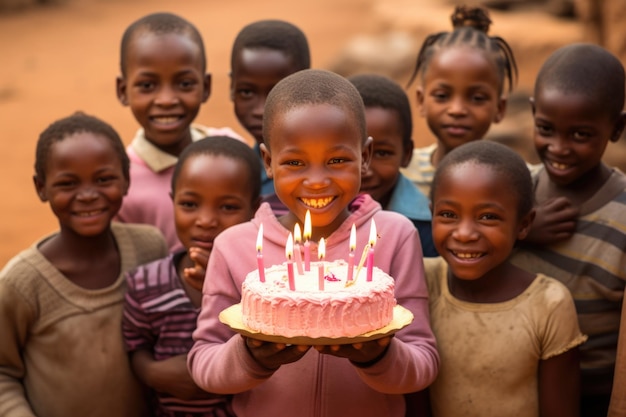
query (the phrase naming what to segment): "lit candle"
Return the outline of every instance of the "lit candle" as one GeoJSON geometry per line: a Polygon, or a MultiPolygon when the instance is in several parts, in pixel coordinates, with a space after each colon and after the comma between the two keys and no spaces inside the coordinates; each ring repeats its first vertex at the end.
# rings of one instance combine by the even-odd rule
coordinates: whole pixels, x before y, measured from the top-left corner
{"type": "Polygon", "coordinates": [[[305,273],[303,272],[302,257],[300,247],[301,239],[302,241],[300,225],[297,222],[294,227],[294,239],[295,243],[294,248],[294,254],[297,271],[299,275],[303,275],[305,273]]]}
{"type": "Polygon", "coordinates": [[[354,261],[355,254],[354,254],[356,247],[356,231],[354,223],[351,229],[349,245],[348,265],[347,278],[348,281],[352,281],[353,277],[354,261]]]}
{"type": "Polygon", "coordinates": [[[325,281],[324,277],[325,273],[324,269],[325,269],[324,261],[325,253],[325,243],[324,238],[321,238],[319,243],[318,250],[319,263],[318,266],[318,279],[319,291],[324,291],[324,287],[325,281]]]}
{"type": "Polygon", "coordinates": [[[295,289],[295,284],[293,264],[292,258],[293,248],[293,237],[291,232],[290,232],[286,243],[285,252],[287,260],[288,279],[289,285],[289,289],[294,292],[295,289]]]}
{"type": "Polygon", "coordinates": [[[372,218],[371,224],[369,240],[369,249],[367,259],[367,264],[366,266],[367,270],[366,281],[372,281],[373,268],[374,264],[374,248],[376,241],[377,236],[375,223],[372,218]]]}
{"type": "Polygon", "coordinates": [[[261,282],[265,282],[265,271],[263,257],[262,252],[263,230],[263,224],[261,224],[259,228],[256,245],[257,251],[257,260],[259,277],[261,282]]]}
{"type": "Polygon", "coordinates": [[[310,239],[312,234],[312,230],[311,219],[309,210],[306,211],[304,226],[303,236],[305,241],[304,244],[304,271],[310,271],[310,239]]]}

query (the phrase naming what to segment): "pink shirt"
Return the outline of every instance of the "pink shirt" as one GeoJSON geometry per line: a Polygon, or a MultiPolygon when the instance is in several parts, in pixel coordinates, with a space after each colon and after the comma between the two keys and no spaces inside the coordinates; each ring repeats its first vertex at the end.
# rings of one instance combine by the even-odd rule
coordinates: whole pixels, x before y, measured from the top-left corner
{"type": "MultiPolygon", "coordinates": [[[[249,354],[242,338],[217,320],[220,311],[240,301],[241,284],[248,272],[256,268],[256,236],[261,222],[264,228],[263,254],[267,266],[285,261],[284,246],[289,232],[280,224],[267,203],[263,203],[252,221],[231,227],[218,236],[210,259],[203,291],[203,303],[194,337],[195,343],[187,358],[192,376],[198,385],[210,392],[233,393],[233,408],[238,417],[312,416],[341,417],[349,416],[370,417],[388,416],[400,417],[405,415],[405,402],[402,394],[420,390],[429,385],[437,376],[439,359],[433,334],[429,326],[428,301],[419,237],[411,222],[400,214],[381,210],[380,206],[367,194],[356,198],[351,207],[352,214],[327,240],[326,257],[329,261],[346,258],[348,253],[350,228],[354,222],[357,229],[357,253],[369,239],[370,220],[374,218],[381,238],[376,247],[375,265],[395,277],[395,292],[398,303],[412,311],[416,319],[393,338],[386,354],[372,366],[365,368],[356,367],[349,360],[319,353],[312,348],[298,361],[273,371],[261,367],[249,354]]],[[[317,256],[317,246],[312,244],[312,259],[317,256]]]]}

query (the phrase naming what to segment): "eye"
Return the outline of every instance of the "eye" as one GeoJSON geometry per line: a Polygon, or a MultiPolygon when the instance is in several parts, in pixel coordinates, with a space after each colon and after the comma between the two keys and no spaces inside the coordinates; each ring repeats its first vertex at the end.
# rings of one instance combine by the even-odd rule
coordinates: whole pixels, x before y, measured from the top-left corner
{"type": "Polygon", "coordinates": [[[480,215],[479,216],[479,220],[484,221],[489,221],[487,222],[493,221],[497,221],[501,219],[502,218],[498,215],[493,213],[484,213],[480,215]]]}
{"type": "Polygon", "coordinates": [[[553,130],[552,127],[544,124],[537,124],[536,123],[535,128],[538,134],[542,136],[549,136],[553,134],[553,130]]]}
{"type": "Polygon", "coordinates": [[[190,90],[194,88],[197,84],[197,81],[192,79],[186,79],[180,81],[179,86],[182,90],[190,90]]]}
{"type": "Polygon", "coordinates": [[[572,133],[573,139],[577,142],[585,142],[589,140],[592,136],[591,132],[581,131],[577,130],[572,133]]]}
{"type": "Polygon", "coordinates": [[[447,92],[439,90],[434,90],[431,95],[434,99],[439,102],[439,101],[443,101],[447,99],[449,95],[448,94],[447,92]]]}
{"type": "Polygon", "coordinates": [[[66,180],[60,180],[53,183],[53,187],[65,189],[68,189],[73,187],[77,185],[77,181],[68,179],[66,180]]]}
{"type": "Polygon", "coordinates": [[[185,210],[191,210],[196,209],[198,205],[195,201],[182,199],[176,202],[177,205],[185,210]]]}
{"type": "Polygon", "coordinates": [[[345,162],[346,160],[345,158],[337,157],[333,158],[331,158],[328,163],[332,165],[333,164],[339,164],[345,162]]]}
{"type": "Polygon", "coordinates": [[[225,204],[221,207],[223,211],[231,212],[238,211],[240,211],[241,210],[241,206],[236,204],[225,204]]]}
{"type": "Polygon", "coordinates": [[[287,160],[283,162],[282,161],[281,165],[285,165],[291,167],[297,167],[302,166],[304,165],[302,161],[296,160],[287,160]]]}
{"type": "Polygon", "coordinates": [[[482,103],[487,101],[489,97],[483,94],[474,94],[473,96],[472,94],[471,100],[476,103],[482,103]]]}
{"type": "Polygon", "coordinates": [[[140,81],[136,83],[136,87],[141,91],[139,92],[149,92],[155,89],[156,85],[156,83],[152,81],[140,81]]]}
{"type": "Polygon", "coordinates": [[[249,99],[253,97],[254,95],[254,93],[252,89],[246,88],[243,88],[236,90],[236,95],[243,99],[249,99]]]}
{"type": "Polygon", "coordinates": [[[108,184],[114,181],[118,178],[117,176],[109,175],[108,176],[104,176],[100,177],[97,178],[96,181],[98,184],[108,184]]]}
{"type": "Polygon", "coordinates": [[[456,218],[456,214],[452,211],[448,210],[442,210],[437,213],[437,217],[439,217],[445,219],[452,219],[456,218]]]}
{"type": "Polygon", "coordinates": [[[381,159],[388,158],[392,156],[393,156],[394,153],[390,151],[382,149],[378,149],[380,150],[374,150],[374,157],[381,159]]]}

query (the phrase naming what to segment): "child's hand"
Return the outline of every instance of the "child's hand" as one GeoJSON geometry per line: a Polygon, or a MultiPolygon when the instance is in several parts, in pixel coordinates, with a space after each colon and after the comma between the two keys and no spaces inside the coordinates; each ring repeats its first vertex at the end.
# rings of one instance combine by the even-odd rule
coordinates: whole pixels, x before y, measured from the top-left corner
{"type": "Polygon", "coordinates": [[[536,214],[529,233],[524,242],[527,242],[539,245],[547,245],[561,241],[570,238],[576,227],[576,221],[579,214],[578,208],[573,206],[567,198],[563,197],[558,197],[549,200],[536,207],[536,214]]]}
{"type": "Polygon", "coordinates": [[[152,365],[154,374],[159,376],[154,378],[153,388],[158,391],[167,393],[177,398],[184,400],[190,400],[212,398],[216,396],[203,390],[196,385],[189,373],[187,366],[187,355],[179,355],[160,361],[155,361],[152,365]]]}
{"type": "Polygon", "coordinates": [[[309,350],[310,346],[300,345],[290,345],[279,343],[272,343],[262,341],[248,337],[244,337],[248,350],[255,360],[262,366],[268,369],[274,370],[278,369],[281,365],[291,363],[300,359],[309,350]]]}
{"type": "Polygon", "coordinates": [[[197,247],[191,247],[189,250],[189,257],[194,263],[194,267],[190,268],[185,268],[183,272],[183,278],[188,285],[197,290],[202,291],[204,281],[209,257],[211,252],[197,247]]]}
{"type": "Polygon", "coordinates": [[[391,341],[391,336],[367,342],[343,345],[333,345],[327,346],[323,345],[315,346],[316,350],[321,353],[346,358],[358,365],[361,364],[365,365],[382,357],[391,341]]]}

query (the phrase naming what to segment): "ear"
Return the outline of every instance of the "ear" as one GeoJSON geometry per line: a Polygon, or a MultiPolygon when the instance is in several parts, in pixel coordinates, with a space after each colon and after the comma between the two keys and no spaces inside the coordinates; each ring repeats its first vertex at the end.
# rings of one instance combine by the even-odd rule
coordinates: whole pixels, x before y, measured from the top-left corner
{"type": "Polygon", "coordinates": [[[211,94],[212,81],[212,77],[210,73],[206,73],[204,76],[203,83],[204,90],[203,91],[203,98],[202,103],[206,102],[209,98],[211,94]]]}
{"type": "Polygon", "coordinates": [[[117,97],[121,104],[125,106],[129,105],[128,104],[127,89],[127,82],[125,78],[119,75],[116,79],[116,91],[117,97]]]}
{"type": "Polygon", "coordinates": [[[535,112],[535,102],[534,97],[530,97],[529,100],[529,102],[531,106],[532,115],[534,116],[535,112]]]}
{"type": "Polygon", "coordinates": [[[48,200],[45,190],[44,182],[39,179],[36,174],[33,177],[33,181],[37,195],[42,202],[47,202],[48,200]]]}
{"type": "Polygon", "coordinates": [[[517,238],[517,240],[522,240],[526,238],[531,229],[532,223],[534,219],[536,214],[535,209],[533,209],[522,218],[519,224],[519,228],[517,238]]]}
{"type": "Polygon", "coordinates": [[[610,139],[611,142],[617,142],[621,136],[623,132],[626,125],[626,111],[622,111],[618,117],[617,121],[616,121],[613,133],[610,139]]]}
{"type": "Polygon", "coordinates": [[[261,155],[267,177],[273,179],[273,174],[271,166],[271,159],[272,161],[271,153],[265,143],[261,143],[260,146],[261,155]]]}
{"type": "Polygon", "coordinates": [[[419,114],[423,117],[425,117],[424,100],[424,91],[422,86],[421,86],[416,89],[416,96],[417,102],[419,109],[419,114]]]}
{"type": "Polygon", "coordinates": [[[362,157],[361,170],[361,175],[366,174],[370,164],[373,153],[373,138],[370,136],[368,136],[364,144],[363,144],[361,156],[362,157]]]}
{"type": "Polygon", "coordinates": [[[412,138],[410,142],[403,145],[403,152],[402,159],[400,165],[400,167],[405,168],[409,165],[412,159],[413,155],[414,144],[412,138]]]}
{"type": "Polygon", "coordinates": [[[234,101],[235,93],[234,88],[233,75],[232,71],[230,72],[229,73],[230,86],[229,88],[230,100],[233,101],[234,101]]]}
{"type": "Polygon", "coordinates": [[[494,118],[494,123],[498,123],[504,118],[506,111],[507,103],[507,99],[505,96],[501,96],[498,101],[496,114],[494,118]]]}

